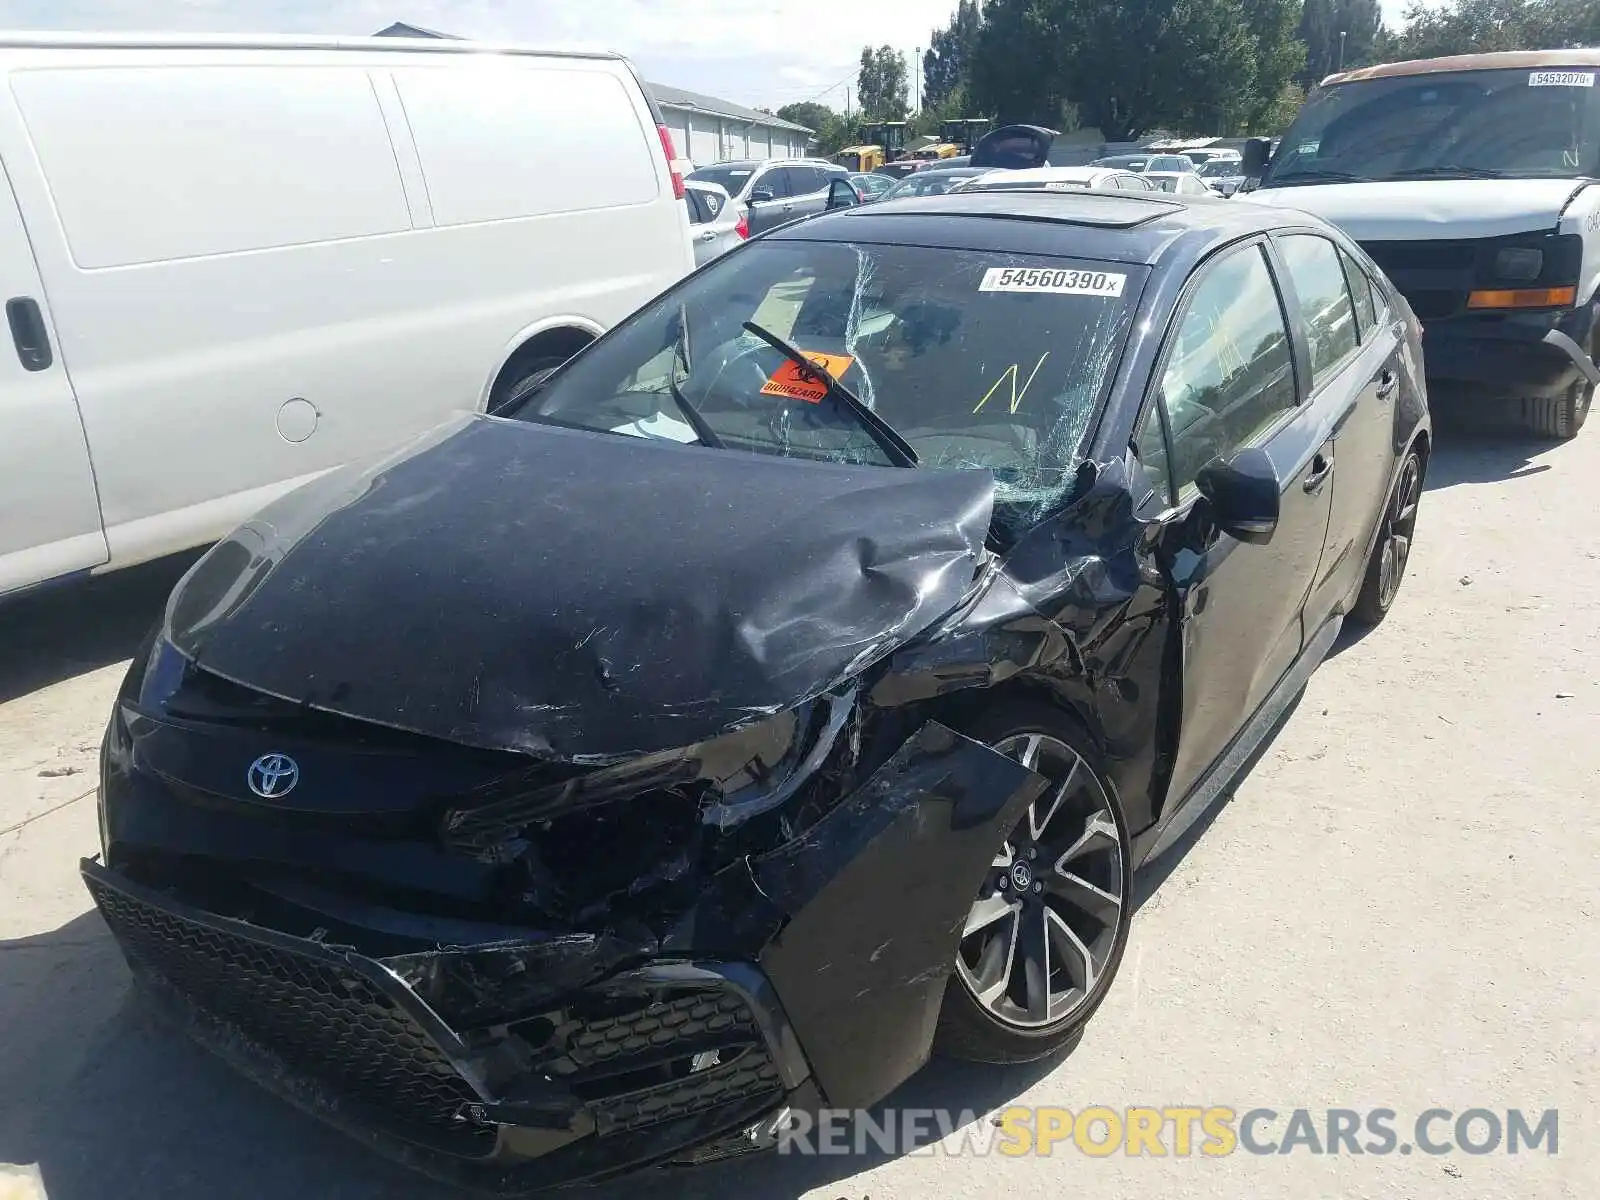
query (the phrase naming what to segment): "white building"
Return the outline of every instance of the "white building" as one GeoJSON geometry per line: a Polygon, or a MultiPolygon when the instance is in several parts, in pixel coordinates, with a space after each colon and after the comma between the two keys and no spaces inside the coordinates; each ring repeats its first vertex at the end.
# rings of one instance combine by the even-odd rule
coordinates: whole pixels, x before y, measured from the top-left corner
{"type": "MultiPolygon", "coordinates": [[[[698,167],[733,159],[805,156],[813,131],[775,116],[706,95],[645,81],[644,88],[653,96],[673,136],[675,150],[698,167]]],[[[455,38],[459,36],[397,22],[379,32],[378,36],[455,38]]]]}
{"type": "Polygon", "coordinates": [[[805,156],[813,131],[773,115],[698,93],[646,81],[645,88],[653,95],[670,129],[678,152],[692,160],[697,167],[732,159],[805,156]]]}

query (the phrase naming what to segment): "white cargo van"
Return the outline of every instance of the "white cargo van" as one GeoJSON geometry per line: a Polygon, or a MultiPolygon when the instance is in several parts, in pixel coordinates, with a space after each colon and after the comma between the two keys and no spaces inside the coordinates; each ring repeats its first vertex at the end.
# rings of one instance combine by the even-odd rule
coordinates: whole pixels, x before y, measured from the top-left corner
{"type": "Polygon", "coordinates": [[[1353,70],[1323,79],[1274,151],[1260,138],[1245,147],[1241,196],[1309,211],[1345,228],[1391,278],[1422,323],[1432,405],[1508,408],[1529,430],[1557,440],[1575,437],[1585,420],[1600,380],[1600,69],[1600,48],[1492,53],[1387,64],[1353,70]]]}
{"type": "Polygon", "coordinates": [[[119,567],[213,540],[296,483],[433,426],[455,409],[491,407],[529,376],[550,369],[694,266],[670,137],[627,61],[612,56],[546,53],[466,42],[0,35],[0,290],[12,346],[0,346],[0,594],[82,572],[119,567]]]}

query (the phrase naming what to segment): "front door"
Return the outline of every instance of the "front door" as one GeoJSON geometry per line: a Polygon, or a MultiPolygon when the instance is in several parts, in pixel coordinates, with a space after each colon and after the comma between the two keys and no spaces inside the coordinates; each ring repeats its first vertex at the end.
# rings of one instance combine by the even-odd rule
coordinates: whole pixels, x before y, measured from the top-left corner
{"type": "Polygon", "coordinates": [[[8,180],[0,170],[0,298],[7,319],[0,351],[0,594],[107,562],[109,556],[85,434],[28,237],[8,180]]]}
{"type": "Polygon", "coordinates": [[[1169,791],[1170,802],[1179,802],[1222,752],[1296,658],[1304,644],[1303,607],[1321,558],[1329,520],[1333,447],[1310,405],[1301,405],[1292,339],[1264,245],[1254,242],[1228,251],[1204,266],[1180,309],[1157,376],[1157,395],[1135,439],[1141,460],[1169,490],[1171,507],[1164,521],[1163,548],[1180,598],[1182,695],[1181,722],[1169,791]],[[1270,544],[1248,545],[1218,531],[1197,511],[1195,479],[1201,467],[1251,445],[1265,449],[1281,482],[1281,515],[1270,544]]]}

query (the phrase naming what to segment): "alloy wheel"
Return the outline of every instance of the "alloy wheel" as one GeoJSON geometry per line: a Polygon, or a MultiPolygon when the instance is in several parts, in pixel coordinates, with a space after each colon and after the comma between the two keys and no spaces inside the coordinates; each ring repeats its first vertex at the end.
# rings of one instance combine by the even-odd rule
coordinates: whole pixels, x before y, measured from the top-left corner
{"type": "Polygon", "coordinates": [[[1121,929],[1130,916],[1130,881],[1121,833],[1108,798],[1095,772],[1069,745],[1042,733],[1009,736],[992,747],[1049,780],[1049,787],[1031,805],[997,855],[963,926],[956,973],[977,1003],[997,1020],[1014,1027],[1038,1028],[1066,1022],[1091,1000],[1110,963],[1121,929]]]}
{"type": "Polygon", "coordinates": [[[1393,602],[1403,578],[1414,534],[1421,489],[1421,470],[1419,458],[1413,453],[1406,458],[1384,526],[1380,548],[1378,597],[1380,606],[1386,610],[1393,602]]]}

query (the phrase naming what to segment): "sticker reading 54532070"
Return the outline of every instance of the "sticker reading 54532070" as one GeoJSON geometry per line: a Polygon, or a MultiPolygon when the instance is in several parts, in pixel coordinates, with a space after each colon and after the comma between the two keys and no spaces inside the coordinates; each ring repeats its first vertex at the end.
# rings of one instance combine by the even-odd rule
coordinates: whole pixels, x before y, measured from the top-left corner
{"type": "Polygon", "coordinates": [[[1528,86],[1545,86],[1594,87],[1597,74],[1593,71],[1533,71],[1529,73],[1528,86]]]}
{"type": "Polygon", "coordinates": [[[990,268],[985,273],[978,290],[984,292],[1011,292],[1094,296],[1114,298],[1122,295],[1126,280],[1126,274],[1091,270],[1044,268],[990,268]]]}

